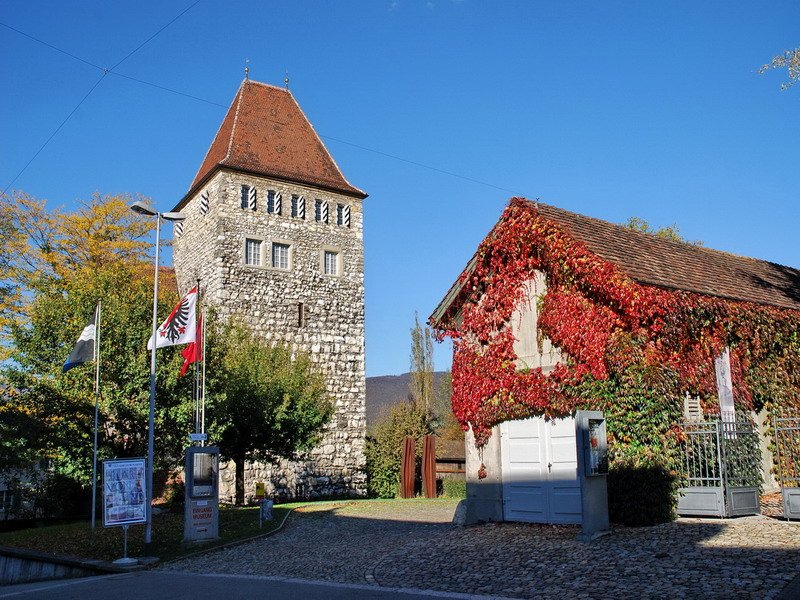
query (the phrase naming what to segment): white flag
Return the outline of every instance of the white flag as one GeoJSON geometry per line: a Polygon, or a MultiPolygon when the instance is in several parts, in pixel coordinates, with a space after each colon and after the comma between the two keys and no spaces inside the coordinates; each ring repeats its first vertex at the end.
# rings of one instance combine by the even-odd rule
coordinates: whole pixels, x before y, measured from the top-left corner
{"type": "MultiPolygon", "coordinates": [[[[196,337],[196,312],[197,288],[193,287],[187,294],[175,307],[169,316],[158,329],[156,336],[157,341],[156,348],[189,343],[194,342],[196,337]]],[[[153,340],[152,335],[148,342],[148,350],[152,349],[153,340]]]]}

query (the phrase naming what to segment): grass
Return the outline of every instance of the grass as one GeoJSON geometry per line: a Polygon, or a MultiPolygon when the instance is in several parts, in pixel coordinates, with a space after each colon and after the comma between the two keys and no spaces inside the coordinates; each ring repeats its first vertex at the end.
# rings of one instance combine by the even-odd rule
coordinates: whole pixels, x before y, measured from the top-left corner
{"type": "MultiPolygon", "coordinates": [[[[182,544],[184,519],[184,514],[167,512],[153,516],[152,536],[153,554],[163,561],[174,559],[194,552],[269,533],[277,528],[291,509],[300,504],[283,504],[273,507],[272,520],[264,523],[263,529],[259,529],[259,507],[241,508],[222,506],[219,512],[219,529],[220,539],[212,542],[186,545],[182,544]]],[[[82,521],[66,524],[4,533],[0,534],[0,545],[24,548],[54,554],[111,561],[123,556],[123,532],[121,527],[104,528],[100,522],[93,535],[89,522],[82,521]]],[[[130,526],[128,532],[128,555],[134,557],[143,556],[144,524],[130,526]]]]}

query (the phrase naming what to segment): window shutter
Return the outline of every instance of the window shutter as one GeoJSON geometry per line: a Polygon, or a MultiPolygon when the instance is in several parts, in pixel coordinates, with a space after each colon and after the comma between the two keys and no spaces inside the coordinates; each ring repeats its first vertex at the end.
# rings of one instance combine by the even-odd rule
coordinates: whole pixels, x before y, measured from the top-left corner
{"type": "Polygon", "coordinates": [[[280,192],[276,192],[274,199],[274,213],[280,215],[282,214],[282,196],[280,192]]]}
{"type": "Polygon", "coordinates": [[[328,223],[328,202],[322,202],[321,205],[321,221],[325,223],[328,223]]]}
{"type": "Polygon", "coordinates": [[[306,205],[304,196],[300,196],[298,200],[298,215],[300,219],[305,219],[306,213],[306,205]]]}
{"type": "Polygon", "coordinates": [[[208,191],[204,191],[201,195],[200,204],[200,215],[207,215],[209,208],[209,195],[208,191]]]}
{"type": "Polygon", "coordinates": [[[351,208],[349,205],[345,205],[344,208],[344,216],[343,220],[344,222],[344,226],[348,228],[351,226],[351,208]]]}
{"type": "Polygon", "coordinates": [[[249,209],[255,211],[256,209],[256,191],[255,187],[250,187],[248,193],[248,203],[249,209]]]}
{"type": "Polygon", "coordinates": [[[183,223],[179,221],[177,221],[173,223],[174,229],[174,236],[177,238],[182,236],[183,234],[183,223]]]}

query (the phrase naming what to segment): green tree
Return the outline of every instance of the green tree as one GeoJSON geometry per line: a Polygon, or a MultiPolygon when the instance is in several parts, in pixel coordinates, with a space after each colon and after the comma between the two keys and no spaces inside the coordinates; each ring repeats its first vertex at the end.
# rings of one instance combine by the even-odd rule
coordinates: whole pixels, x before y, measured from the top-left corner
{"type": "Polygon", "coordinates": [[[254,335],[240,323],[233,323],[210,332],[208,346],[213,349],[208,355],[209,364],[206,369],[215,371],[214,379],[208,382],[212,414],[212,436],[218,441],[223,457],[234,461],[236,477],[236,504],[244,504],[244,469],[246,460],[262,460],[271,461],[281,458],[293,458],[299,452],[308,451],[320,441],[324,428],[333,414],[333,407],[326,390],[324,377],[316,371],[307,355],[300,353],[293,354],[286,346],[273,345],[254,335]]]}
{"type": "MultiPolygon", "coordinates": [[[[146,346],[151,324],[153,272],[148,256],[153,246],[145,239],[154,224],[135,217],[126,205],[133,199],[125,196],[95,196],[72,212],[47,208],[45,202],[19,194],[13,199],[3,198],[0,207],[14,225],[2,262],[5,290],[14,290],[5,306],[9,318],[5,323],[6,347],[12,359],[3,365],[0,409],[0,468],[29,465],[37,458],[49,458],[54,471],[86,484],[91,474],[94,397],[93,363],[62,374],[63,362],[92,314],[98,300],[102,300],[101,347],[100,457],[145,455],[149,401],[149,361],[146,346]]],[[[177,464],[190,426],[192,406],[188,381],[178,381],[179,348],[159,349],[156,427],[156,467],[168,467],[177,464]]],[[[160,288],[159,313],[165,316],[177,300],[174,277],[165,270],[160,288]]]]}
{"type": "Polygon", "coordinates": [[[792,50],[786,50],[783,54],[773,57],[770,63],[765,64],[759,69],[759,73],[764,73],[772,69],[787,69],[789,80],[781,84],[781,89],[786,90],[793,86],[800,78],[800,48],[796,48],[792,50]]]}
{"type": "Polygon", "coordinates": [[[682,236],[677,225],[673,224],[655,229],[644,219],[635,216],[629,218],[624,226],[630,229],[672,241],[701,246],[702,241],[690,241],[682,236]]]}
{"type": "Polygon", "coordinates": [[[419,321],[417,313],[415,311],[415,325],[411,330],[410,376],[409,387],[411,398],[426,411],[430,411],[432,407],[434,392],[433,336],[431,330],[427,325],[422,326],[419,321]]]}

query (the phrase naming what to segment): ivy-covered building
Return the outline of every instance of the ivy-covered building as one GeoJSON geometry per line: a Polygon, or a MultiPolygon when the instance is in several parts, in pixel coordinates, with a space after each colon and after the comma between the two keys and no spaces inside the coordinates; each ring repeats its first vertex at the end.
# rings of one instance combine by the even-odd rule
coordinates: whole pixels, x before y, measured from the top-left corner
{"type": "MultiPolygon", "coordinates": [[[[763,426],[776,408],[800,407],[800,270],[652,235],[521,198],[514,197],[429,319],[441,336],[453,338],[453,411],[467,432],[468,520],[580,521],[580,491],[575,489],[574,411],[583,408],[605,411],[612,466],[655,467],[675,476],[681,468],[682,419],[721,412],[755,416],[763,426]],[[544,485],[513,487],[513,481],[536,480],[544,485]]],[[[765,441],[762,471],[769,488],[771,459],[765,441]]]]}

